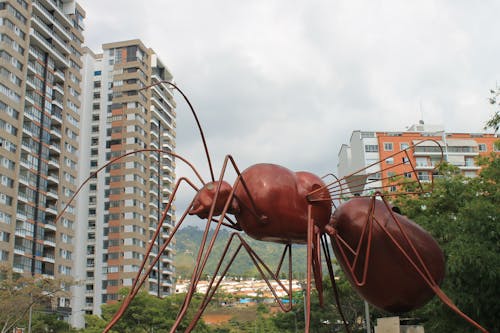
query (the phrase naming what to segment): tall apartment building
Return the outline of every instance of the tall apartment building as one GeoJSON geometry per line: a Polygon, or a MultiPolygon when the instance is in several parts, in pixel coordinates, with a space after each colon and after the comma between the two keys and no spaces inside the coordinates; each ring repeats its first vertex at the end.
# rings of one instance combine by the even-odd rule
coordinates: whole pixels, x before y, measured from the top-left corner
{"type": "MultiPolygon", "coordinates": [[[[78,241],[75,262],[77,280],[84,281],[81,287],[75,288],[76,309],[83,309],[85,313],[100,314],[100,305],[117,299],[119,288],[130,286],[145,255],[146,249],[159,222],[166,203],[172,191],[175,163],[169,154],[141,152],[127,157],[108,167],[92,180],[79,196],[78,207],[78,241]]],[[[83,156],[79,168],[81,182],[108,161],[126,153],[146,148],[153,148],[172,151],[175,144],[175,104],[171,87],[163,83],[145,90],[139,89],[164,80],[172,81],[173,76],[154,51],[146,46],[138,39],[102,45],[102,54],[95,54],[87,48],[84,53],[82,133],[80,145],[83,156]]],[[[174,289],[173,248],[168,247],[147,281],[145,286],[150,293],[160,296],[169,295],[174,289]]],[[[170,211],[162,227],[162,238],[167,237],[174,225],[174,212],[170,211]]],[[[82,325],[81,312],[76,311],[73,322],[77,327],[82,325]]],[[[159,248],[155,247],[150,259],[156,255],[159,248]]]]}
{"type": "Polygon", "coordinates": [[[351,192],[361,194],[374,188],[386,187],[390,190],[397,190],[388,183],[392,175],[400,174],[410,178],[416,176],[421,182],[430,181],[431,173],[435,166],[441,159],[441,150],[435,142],[439,143],[443,150],[445,160],[459,168],[465,176],[475,177],[480,169],[475,160],[477,156],[488,154],[496,151],[494,142],[498,140],[498,136],[494,134],[456,133],[447,133],[442,126],[430,125],[425,124],[421,121],[420,123],[409,127],[406,131],[396,132],[356,131],[352,132],[349,144],[343,144],[338,154],[338,174],[340,178],[350,175],[360,169],[368,167],[365,172],[352,176],[358,178],[347,182],[351,192]],[[404,168],[409,168],[408,164],[400,165],[389,156],[399,151],[403,150],[416,143],[427,139],[431,139],[436,141],[426,141],[410,151],[409,160],[415,167],[416,175],[405,172],[404,168]],[[358,186],[367,182],[367,186],[358,186]],[[376,163],[382,161],[381,165],[376,163]]]}
{"type": "MultiPolygon", "coordinates": [[[[85,13],[74,0],[0,0],[0,7],[0,261],[11,265],[16,272],[36,275],[40,274],[51,277],[71,276],[74,270],[75,249],[74,245],[76,221],[75,206],[71,205],[58,224],[54,223],[56,215],[75,191],[77,184],[77,175],[79,124],[82,109],[80,99],[81,67],[83,20],[85,13]]],[[[60,298],[58,302],[58,313],[68,315],[74,306],[69,298],[60,298]]]]}

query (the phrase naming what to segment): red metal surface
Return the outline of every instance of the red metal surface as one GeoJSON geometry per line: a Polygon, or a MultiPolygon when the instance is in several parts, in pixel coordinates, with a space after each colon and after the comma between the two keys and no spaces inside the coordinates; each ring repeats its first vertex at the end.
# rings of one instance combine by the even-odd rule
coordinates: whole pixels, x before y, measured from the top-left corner
{"type": "Polygon", "coordinates": [[[370,303],[384,310],[394,313],[408,312],[425,304],[434,296],[434,292],[429,285],[429,281],[434,281],[438,286],[443,280],[445,271],[444,256],[438,244],[424,229],[405,217],[389,210],[385,202],[374,198],[354,198],[337,208],[332,218],[331,226],[336,230],[332,234],[332,242],[337,260],[342,267],[351,283],[362,297],[370,303]],[[429,271],[431,276],[426,276],[429,271]]]}
{"type": "MultiPolygon", "coordinates": [[[[229,212],[233,214],[243,231],[254,239],[287,244],[307,244],[307,225],[308,221],[307,210],[309,203],[306,197],[309,192],[325,186],[324,182],[318,177],[308,172],[294,172],[284,167],[272,164],[257,164],[244,170],[234,186],[235,191],[229,212]],[[245,183],[246,187],[240,183],[245,183]]],[[[196,195],[190,214],[194,214],[203,219],[208,217],[217,185],[215,181],[206,185],[196,195]]],[[[329,223],[332,207],[331,200],[318,202],[313,207],[312,217],[317,228],[322,229],[329,223]]],[[[222,211],[223,206],[228,199],[231,188],[226,182],[222,182],[218,199],[215,203],[214,215],[218,216],[222,211]]],[[[329,196],[328,191],[324,190],[322,195],[329,196]]]]}

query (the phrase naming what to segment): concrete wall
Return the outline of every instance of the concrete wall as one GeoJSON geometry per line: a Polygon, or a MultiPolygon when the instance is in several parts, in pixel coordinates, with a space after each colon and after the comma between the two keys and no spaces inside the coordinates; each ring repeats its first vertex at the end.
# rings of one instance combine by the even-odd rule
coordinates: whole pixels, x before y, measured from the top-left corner
{"type": "Polygon", "coordinates": [[[400,325],[400,317],[388,317],[384,318],[377,318],[377,324],[375,327],[375,333],[425,333],[423,326],[417,325],[400,325]]]}

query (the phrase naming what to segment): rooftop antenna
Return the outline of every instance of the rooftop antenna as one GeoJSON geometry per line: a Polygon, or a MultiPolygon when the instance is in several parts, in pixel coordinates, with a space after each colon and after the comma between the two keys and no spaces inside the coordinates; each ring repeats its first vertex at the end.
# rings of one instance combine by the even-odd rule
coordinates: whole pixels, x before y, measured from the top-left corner
{"type": "Polygon", "coordinates": [[[423,109],[422,104],[422,100],[420,100],[419,105],[421,115],[420,119],[419,124],[422,124],[423,126],[424,122],[423,109]]]}

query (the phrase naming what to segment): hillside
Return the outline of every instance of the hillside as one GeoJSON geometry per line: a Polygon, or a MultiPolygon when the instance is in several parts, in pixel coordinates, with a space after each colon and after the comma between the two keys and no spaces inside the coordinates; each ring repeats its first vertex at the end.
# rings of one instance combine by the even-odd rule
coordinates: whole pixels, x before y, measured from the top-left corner
{"type": "MultiPolygon", "coordinates": [[[[194,264],[196,259],[203,234],[203,230],[190,226],[179,230],[176,235],[176,254],[175,261],[177,278],[190,278],[194,264]]],[[[285,245],[273,243],[258,241],[245,236],[245,238],[253,249],[272,270],[276,268],[283,251],[285,245]]],[[[243,247],[233,263],[228,273],[229,276],[242,277],[259,277],[258,271],[243,247]]],[[[204,274],[212,275],[233,230],[222,229],[219,234],[204,272],[204,274]]],[[[294,277],[301,279],[305,278],[306,247],[302,245],[297,245],[292,247],[294,277]]],[[[239,242],[234,241],[229,253],[232,254],[239,242]]],[[[288,265],[283,265],[282,272],[288,272],[288,265]]],[[[213,235],[211,230],[209,236],[213,235]]]]}

